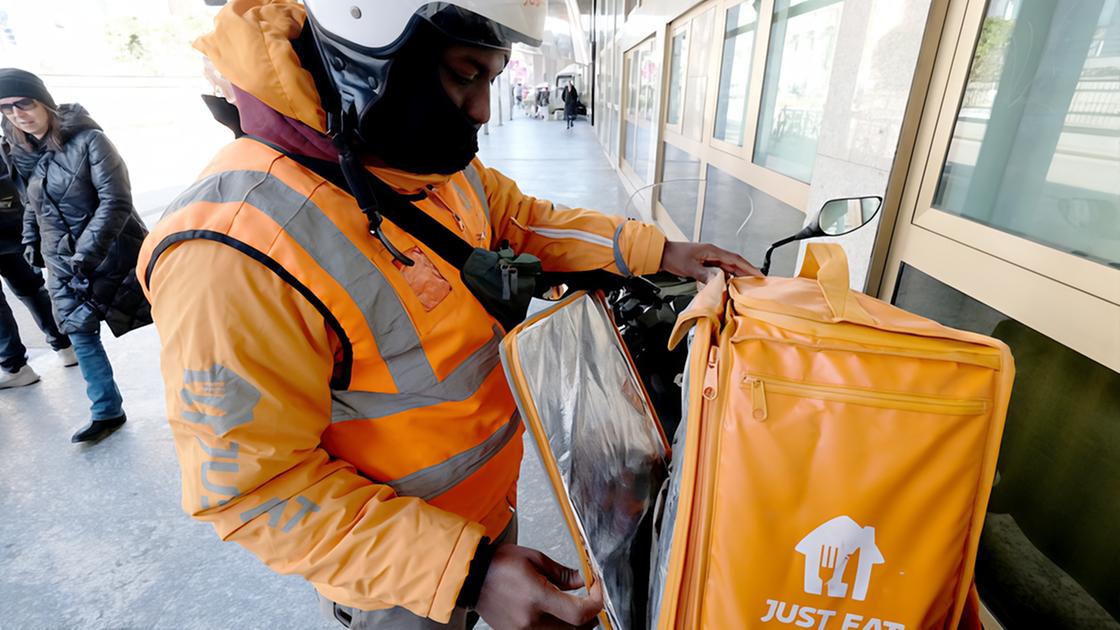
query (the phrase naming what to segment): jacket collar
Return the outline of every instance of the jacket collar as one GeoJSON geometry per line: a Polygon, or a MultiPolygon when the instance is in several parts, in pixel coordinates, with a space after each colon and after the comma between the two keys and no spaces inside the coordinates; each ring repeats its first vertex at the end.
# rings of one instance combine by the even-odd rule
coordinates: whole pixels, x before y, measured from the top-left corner
{"type": "MultiPolygon", "coordinates": [[[[338,155],[330,139],[324,134],[297,120],[284,116],[252,95],[234,86],[237,106],[240,112],[241,125],[245,133],[259,137],[276,145],[288,152],[327,161],[337,161],[338,155]]],[[[366,166],[376,176],[402,194],[414,194],[440,187],[451,179],[451,175],[429,174],[416,174],[375,164],[371,161],[366,166]]]]}

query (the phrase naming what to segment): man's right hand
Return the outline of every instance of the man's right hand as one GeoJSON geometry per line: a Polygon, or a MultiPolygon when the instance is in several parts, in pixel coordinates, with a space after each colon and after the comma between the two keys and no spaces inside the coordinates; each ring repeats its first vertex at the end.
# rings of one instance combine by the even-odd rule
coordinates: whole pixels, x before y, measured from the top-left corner
{"type": "Polygon", "coordinates": [[[37,246],[32,244],[24,245],[23,256],[25,261],[31,266],[41,268],[45,267],[45,264],[37,246]]]}
{"type": "Polygon", "coordinates": [[[566,592],[583,587],[584,583],[578,571],[559,564],[539,551],[515,545],[508,544],[497,547],[490,563],[475,610],[494,630],[518,630],[530,628],[593,628],[597,622],[596,616],[603,609],[603,598],[600,584],[596,583],[585,598],[566,592]]]}

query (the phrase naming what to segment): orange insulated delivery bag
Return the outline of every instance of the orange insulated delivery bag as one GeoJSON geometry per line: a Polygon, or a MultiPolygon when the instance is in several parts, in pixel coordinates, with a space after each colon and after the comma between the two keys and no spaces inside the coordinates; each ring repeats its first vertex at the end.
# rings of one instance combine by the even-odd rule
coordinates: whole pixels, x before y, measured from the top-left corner
{"type": "Polygon", "coordinates": [[[662,570],[656,626],[660,628],[812,628],[822,630],[910,630],[978,626],[972,574],[1015,370],[1008,347],[993,338],[950,329],[849,289],[847,261],[839,245],[809,244],[800,278],[740,278],[707,286],[678,321],[673,343],[695,328],[689,366],[687,427],[674,458],[674,483],[680,485],[676,505],[662,520],[662,570]]]}
{"type": "Polygon", "coordinates": [[[603,582],[607,611],[600,619],[606,628],[885,630],[979,628],[978,603],[973,585],[974,563],[1014,375],[1013,360],[1006,345],[988,337],[950,329],[849,289],[847,262],[839,245],[809,244],[800,278],[720,278],[706,286],[677,321],[672,343],[691,338],[681,421],[670,448],[659,429],[652,407],[601,297],[576,295],[513,330],[503,343],[503,362],[523,416],[533,434],[577,546],[586,580],[603,582]]]}

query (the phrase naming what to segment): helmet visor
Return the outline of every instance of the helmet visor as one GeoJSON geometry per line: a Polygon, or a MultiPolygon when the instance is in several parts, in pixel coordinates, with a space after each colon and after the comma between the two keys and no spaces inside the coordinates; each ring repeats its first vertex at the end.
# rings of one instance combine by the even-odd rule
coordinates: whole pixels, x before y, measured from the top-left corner
{"type": "Polygon", "coordinates": [[[509,50],[515,41],[531,46],[540,46],[540,41],[506,26],[494,20],[487,18],[467,9],[446,2],[434,2],[419,8],[415,15],[428,21],[449,37],[464,44],[509,50]]]}

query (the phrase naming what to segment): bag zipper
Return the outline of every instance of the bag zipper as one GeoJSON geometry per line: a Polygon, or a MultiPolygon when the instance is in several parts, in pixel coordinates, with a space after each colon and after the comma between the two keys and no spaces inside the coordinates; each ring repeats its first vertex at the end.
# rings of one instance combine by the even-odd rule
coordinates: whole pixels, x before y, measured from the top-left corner
{"type": "Polygon", "coordinates": [[[712,501],[711,497],[715,480],[711,470],[715,460],[715,450],[718,444],[719,426],[713,426],[709,421],[711,409],[719,393],[719,347],[714,345],[710,349],[702,393],[699,428],[701,432],[696,480],[699,485],[694,502],[696,508],[692,511],[689,538],[693,543],[690,547],[692,562],[686,565],[683,591],[687,597],[682,608],[683,622],[675,627],[692,628],[699,627],[700,601],[700,586],[706,577],[708,566],[708,554],[707,550],[710,534],[712,501]]]}
{"type": "Polygon", "coordinates": [[[748,374],[742,378],[741,387],[749,390],[752,403],[752,417],[760,423],[768,418],[767,400],[767,390],[773,393],[876,407],[945,415],[971,416],[983,414],[988,408],[987,401],[980,399],[951,399],[909,394],[878,391],[846,386],[807,383],[774,377],[748,374]]]}
{"type": "MultiPolygon", "coordinates": [[[[830,350],[912,358],[959,362],[997,370],[1002,366],[998,350],[989,346],[982,350],[964,347],[975,343],[949,337],[917,336],[922,347],[910,348],[900,348],[885,344],[898,335],[914,335],[903,331],[880,329],[867,329],[854,323],[830,324],[829,336],[831,340],[837,340],[864,347],[857,347],[833,343],[823,339],[812,341],[785,339],[747,333],[737,333],[732,336],[731,342],[758,341],[787,344],[805,347],[814,350],[830,350]],[[950,341],[958,347],[952,349],[935,347],[935,341],[950,341]]],[[[819,334],[811,328],[823,324],[813,318],[793,314],[777,313],[748,308],[742,313],[747,317],[796,332],[815,336],[819,334]]]]}

